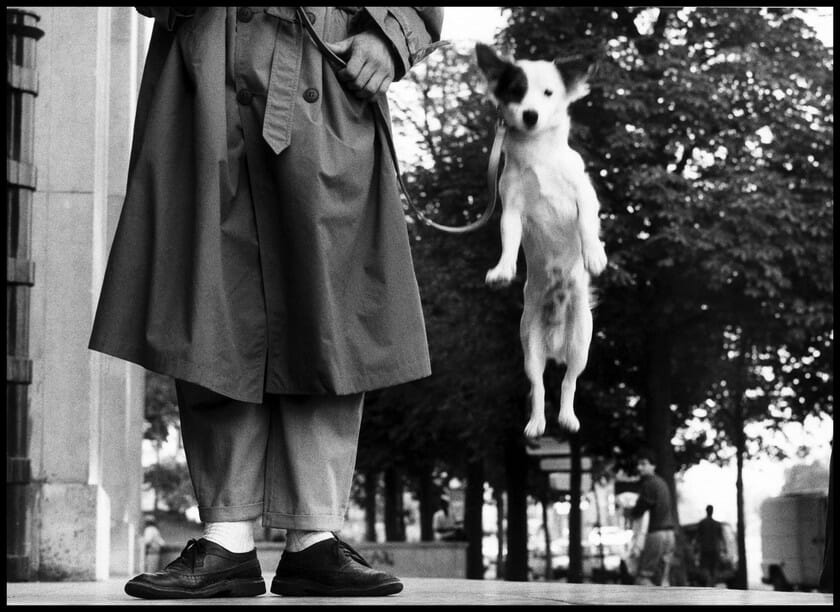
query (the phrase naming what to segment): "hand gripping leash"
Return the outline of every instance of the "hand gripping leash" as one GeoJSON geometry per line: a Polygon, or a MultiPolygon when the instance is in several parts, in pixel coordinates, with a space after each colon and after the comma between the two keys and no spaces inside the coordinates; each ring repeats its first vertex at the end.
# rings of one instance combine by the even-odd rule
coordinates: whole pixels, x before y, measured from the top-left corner
{"type": "MultiPolygon", "coordinates": [[[[429,226],[444,232],[456,234],[471,232],[485,225],[490,218],[495,208],[497,197],[497,183],[502,143],[504,139],[505,127],[501,119],[497,122],[495,139],[491,149],[487,173],[487,182],[490,195],[487,206],[480,218],[464,226],[446,226],[429,219],[410,197],[399,170],[398,158],[393,140],[389,123],[378,101],[374,105],[374,117],[382,129],[390,152],[400,188],[405,198],[421,220],[429,226]]],[[[335,70],[340,70],[346,66],[346,62],[330,49],[326,45],[314,28],[303,7],[296,7],[296,14],[315,45],[335,70]]],[[[441,41],[437,46],[447,46],[448,42],[441,41]]]]}

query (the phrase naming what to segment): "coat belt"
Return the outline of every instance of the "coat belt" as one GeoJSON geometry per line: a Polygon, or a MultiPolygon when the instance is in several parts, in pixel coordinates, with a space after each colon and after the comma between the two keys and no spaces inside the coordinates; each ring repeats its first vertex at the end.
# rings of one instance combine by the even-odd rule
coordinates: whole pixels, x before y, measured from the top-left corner
{"type": "MultiPolygon", "coordinates": [[[[303,50],[303,30],[297,21],[294,7],[281,7],[267,7],[266,13],[281,20],[280,27],[288,28],[288,34],[294,37],[292,49],[295,50],[291,54],[287,45],[275,44],[274,52],[268,86],[265,115],[263,120],[262,135],[275,154],[279,154],[290,144],[303,50]]],[[[323,24],[325,19],[318,19],[323,24]]],[[[312,10],[326,10],[316,8],[312,10]]]]}

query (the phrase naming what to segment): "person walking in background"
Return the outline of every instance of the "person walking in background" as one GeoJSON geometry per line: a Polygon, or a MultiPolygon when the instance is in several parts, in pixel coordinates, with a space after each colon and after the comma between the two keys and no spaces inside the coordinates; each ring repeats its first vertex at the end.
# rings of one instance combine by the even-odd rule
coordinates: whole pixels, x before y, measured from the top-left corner
{"type": "Polygon", "coordinates": [[[698,523],[697,534],[697,543],[699,551],[700,568],[703,574],[705,586],[714,586],[718,570],[721,553],[725,544],[724,539],[722,524],[713,518],[714,509],[712,505],[706,505],[706,517],[698,523]]]}
{"type": "Polygon", "coordinates": [[[672,499],[667,483],[655,473],[656,461],[652,452],[644,448],[638,455],[637,468],[641,476],[639,496],[634,506],[625,511],[626,518],[639,519],[645,512],[649,512],[648,528],[639,560],[635,583],[639,585],[654,585],[669,586],[669,572],[675,548],[675,541],[672,499]]]}
{"type": "Polygon", "coordinates": [[[399,578],[376,570],[334,532],[341,529],[349,500],[365,392],[426,377],[431,373],[425,327],[396,173],[390,153],[386,90],[436,47],[444,11],[434,7],[280,7],[138,7],[139,13],[156,19],[139,92],[125,201],[111,248],[89,347],[174,378],[186,458],[204,527],[204,537],[188,542],[180,557],[161,571],[134,577],[124,588],[129,595],[145,598],[181,598],[260,595],[266,591],[254,544],[253,521],[261,517],[263,526],[287,529],[287,543],[270,588],[279,595],[389,595],[403,589],[399,578]],[[347,63],[343,68],[330,63],[330,50],[347,63]],[[316,46],[315,38],[326,40],[327,50],[316,46]]]}
{"type": "Polygon", "coordinates": [[[446,540],[455,534],[457,528],[456,524],[449,511],[450,505],[449,498],[444,495],[440,497],[438,510],[433,514],[433,529],[436,539],[441,540],[446,540]]]}
{"type": "Polygon", "coordinates": [[[462,525],[452,516],[450,498],[446,495],[440,496],[439,509],[433,514],[433,529],[436,539],[443,541],[447,541],[466,540],[462,525]]]}

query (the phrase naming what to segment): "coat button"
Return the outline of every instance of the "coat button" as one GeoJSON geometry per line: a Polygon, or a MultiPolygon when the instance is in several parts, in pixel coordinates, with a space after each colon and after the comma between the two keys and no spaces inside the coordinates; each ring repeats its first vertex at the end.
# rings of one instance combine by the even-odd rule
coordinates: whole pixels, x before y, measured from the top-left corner
{"type": "Polygon", "coordinates": [[[309,20],[312,24],[314,24],[316,20],[316,14],[310,11],[306,11],[306,14],[309,20]]]}
{"type": "Polygon", "coordinates": [[[318,100],[319,96],[318,90],[314,88],[307,88],[303,94],[303,97],[306,102],[313,103],[318,100]]]}
{"type": "Polygon", "coordinates": [[[248,7],[240,7],[237,12],[237,16],[239,21],[248,23],[252,19],[253,15],[253,11],[248,7]]]}
{"type": "Polygon", "coordinates": [[[245,106],[250,105],[252,100],[252,96],[251,92],[246,89],[242,89],[237,92],[236,97],[238,103],[245,106]]]}

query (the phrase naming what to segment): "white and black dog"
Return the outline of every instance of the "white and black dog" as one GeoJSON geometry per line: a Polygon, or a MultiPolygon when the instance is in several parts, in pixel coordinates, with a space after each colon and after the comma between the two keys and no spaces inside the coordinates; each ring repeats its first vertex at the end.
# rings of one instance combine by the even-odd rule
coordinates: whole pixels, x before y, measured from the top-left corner
{"type": "Polygon", "coordinates": [[[479,43],[476,47],[477,64],[487,81],[489,97],[498,105],[507,129],[502,147],[506,159],[499,184],[502,201],[501,230],[502,253],[497,265],[486,273],[486,282],[490,285],[509,284],[515,276],[520,243],[523,247],[527,266],[520,334],[524,355],[524,368],[531,384],[531,414],[524,433],[529,437],[541,436],[545,429],[545,391],[543,379],[547,358],[566,365],[558,419],[560,425],[571,432],[579,430],[579,421],[574,412],[573,403],[577,379],[586,366],[593,327],[590,276],[601,273],[608,262],[600,236],[599,203],[581,157],[568,144],[570,125],[568,105],[590,93],[587,81],[590,71],[581,66],[552,61],[507,60],[500,57],[489,46],[479,43]]]}

